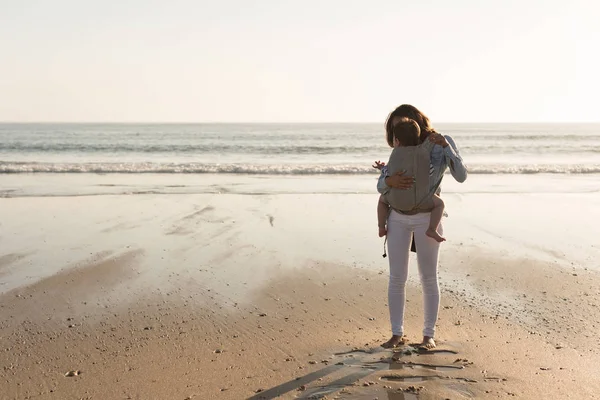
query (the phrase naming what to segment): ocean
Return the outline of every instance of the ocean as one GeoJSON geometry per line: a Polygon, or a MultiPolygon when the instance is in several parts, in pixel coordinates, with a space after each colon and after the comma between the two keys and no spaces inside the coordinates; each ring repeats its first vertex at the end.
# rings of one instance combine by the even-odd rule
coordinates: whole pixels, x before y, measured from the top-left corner
{"type": "MultiPolygon", "coordinates": [[[[211,173],[277,175],[367,174],[375,172],[371,166],[374,160],[387,160],[390,150],[385,141],[383,123],[276,124],[217,124],[210,123],[188,124],[24,124],[2,123],[0,127],[0,173],[130,173],[211,173]]],[[[538,173],[571,174],[600,173],[600,124],[437,124],[436,129],[441,133],[452,136],[471,174],[533,174],[538,173]]]]}

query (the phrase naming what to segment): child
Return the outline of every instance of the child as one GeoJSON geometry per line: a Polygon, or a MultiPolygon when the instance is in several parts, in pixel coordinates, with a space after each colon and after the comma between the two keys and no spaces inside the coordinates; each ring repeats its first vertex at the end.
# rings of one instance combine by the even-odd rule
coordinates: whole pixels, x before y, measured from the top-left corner
{"type": "MultiPolygon", "coordinates": [[[[391,188],[389,191],[381,195],[378,202],[377,213],[379,232],[379,238],[387,235],[386,223],[391,207],[402,213],[413,214],[419,211],[431,211],[430,223],[426,235],[439,242],[447,240],[436,231],[438,227],[444,212],[444,203],[442,199],[434,193],[428,193],[417,202],[417,191],[404,190],[391,188]],[[413,197],[407,201],[398,202],[398,196],[403,196],[405,200],[408,197],[413,197]],[[390,191],[403,191],[393,193],[394,196],[390,197],[390,191]]],[[[400,154],[396,154],[398,149],[413,146],[417,150],[421,146],[421,160],[424,160],[423,155],[427,156],[433,147],[432,141],[428,140],[419,146],[420,129],[417,123],[413,120],[404,117],[400,122],[395,125],[393,129],[394,139],[394,149],[387,166],[383,163],[377,162],[374,167],[380,169],[383,173],[387,173],[388,169],[394,169],[395,155],[401,157],[406,157],[406,155],[400,154]]],[[[425,182],[415,179],[415,186],[429,187],[429,181],[425,182]]],[[[419,157],[412,152],[413,157],[419,157]]],[[[427,172],[429,161],[427,157],[427,172]]],[[[423,178],[423,172],[419,175],[423,178]]],[[[423,194],[423,189],[419,191],[423,194]]],[[[419,161],[415,161],[415,165],[419,161]]]]}

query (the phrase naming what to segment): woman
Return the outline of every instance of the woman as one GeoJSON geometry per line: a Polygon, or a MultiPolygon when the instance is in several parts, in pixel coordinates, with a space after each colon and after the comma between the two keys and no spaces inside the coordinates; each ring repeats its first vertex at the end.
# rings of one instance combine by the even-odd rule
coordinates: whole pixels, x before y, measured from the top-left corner
{"type": "MultiPolygon", "coordinates": [[[[408,274],[409,251],[413,237],[416,248],[419,273],[423,290],[424,302],[424,328],[421,349],[430,349],[436,346],[434,338],[440,300],[438,280],[438,260],[440,243],[425,234],[430,222],[430,213],[420,213],[408,215],[392,210],[388,218],[387,237],[390,273],[388,300],[392,330],[392,337],[381,346],[388,348],[396,347],[405,343],[403,325],[406,294],[405,290],[408,274]]],[[[388,117],[386,124],[386,138],[389,145],[393,148],[393,126],[403,118],[410,118],[417,122],[421,130],[420,140],[423,141],[428,138],[436,144],[431,153],[430,178],[430,185],[435,185],[443,176],[449,166],[452,176],[459,182],[465,182],[467,175],[467,170],[451,137],[438,134],[432,127],[428,118],[414,106],[404,104],[395,109],[388,117]]],[[[377,187],[381,194],[390,188],[403,189],[410,188],[413,183],[413,177],[406,177],[400,173],[394,176],[381,175],[377,187]]],[[[440,223],[439,232],[443,235],[443,228],[440,223]]]]}

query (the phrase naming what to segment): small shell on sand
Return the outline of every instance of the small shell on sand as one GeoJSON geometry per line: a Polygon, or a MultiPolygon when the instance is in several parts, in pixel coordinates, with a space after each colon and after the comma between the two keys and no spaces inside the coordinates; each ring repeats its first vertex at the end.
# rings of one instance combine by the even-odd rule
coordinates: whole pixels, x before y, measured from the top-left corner
{"type": "Polygon", "coordinates": [[[67,377],[72,377],[77,376],[81,374],[81,371],[77,370],[72,370],[65,373],[66,378],[67,377]]]}

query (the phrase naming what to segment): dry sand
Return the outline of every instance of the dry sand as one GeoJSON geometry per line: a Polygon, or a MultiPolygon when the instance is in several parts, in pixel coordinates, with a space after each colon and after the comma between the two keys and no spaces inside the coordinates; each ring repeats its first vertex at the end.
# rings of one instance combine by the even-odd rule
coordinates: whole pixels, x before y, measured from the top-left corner
{"type": "MultiPolygon", "coordinates": [[[[516,245],[518,237],[501,234],[482,237],[477,218],[488,214],[472,204],[490,204],[491,195],[446,195],[450,217],[446,222],[447,243],[443,245],[440,273],[442,300],[438,329],[438,351],[422,354],[408,347],[393,352],[377,346],[390,335],[387,308],[387,261],[381,258],[382,243],[376,236],[375,195],[324,194],[250,195],[229,194],[111,195],[80,197],[0,198],[0,399],[257,399],[261,398],[418,399],[518,398],[523,399],[600,399],[599,277],[596,247],[583,245],[598,229],[564,237],[576,250],[572,257],[565,242],[552,243],[556,255],[538,243],[516,245]]],[[[422,320],[420,292],[412,259],[406,326],[411,341],[420,339],[422,320]]],[[[531,200],[550,209],[565,200],[562,194],[531,200]]],[[[505,219],[493,214],[486,230],[502,233],[505,219]]],[[[598,194],[583,194],[582,204],[598,205],[598,194]]],[[[503,201],[523,202],[523,196],[503,194],[503,201]]]]}

